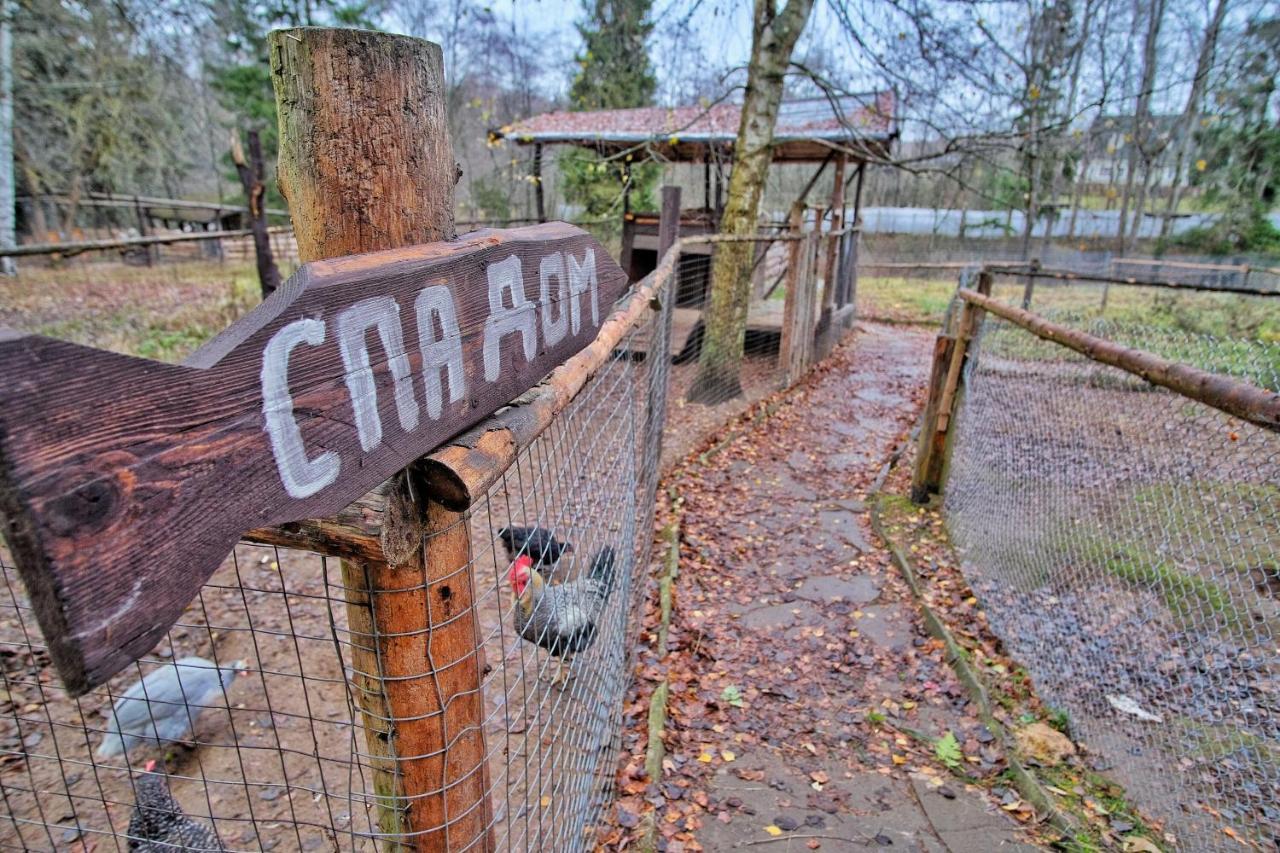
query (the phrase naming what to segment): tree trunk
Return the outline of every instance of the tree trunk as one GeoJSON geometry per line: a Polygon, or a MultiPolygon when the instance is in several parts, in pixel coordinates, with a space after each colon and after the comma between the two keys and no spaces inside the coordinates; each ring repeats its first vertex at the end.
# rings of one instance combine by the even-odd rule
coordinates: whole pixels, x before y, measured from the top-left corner
{"type": "MultiPolygon", "coordinates": [[[[772,0],[755,0],[752,52],[727,201],[718,233],[745,236],[756,229],[759,205],[771,159],[774,130],[782,97],[785,75],[795,45],[811,12],[813,0],[788,0],[782,11],[776,13],[772,0]]],[[[718,244],[713,262],[710,303],[705,313],[706,331],[698,374],[687,396],[692,401],[711,402],[741,395],[740,371],[750,292],[751,246],[750,242],[718,244]]]]}
{"type": "Polygon", "coordinates": [[[1217,0],[1213,15],[1202,39],[1194,79],[1179,126],[1172,185],[1160,234],[1162,238],[1167,238],[1171,230],[1172,216],[1177,210],[1181,197],[1183,186],[1182,176],[1186,158],[1200,113],[1200,105],[1211,68],[1217,40],[1228,5],[1228,0],[1217,0]]]}
{"type": "Polygon", "coordinates": [[[280,285],[280,274],[273,256],[264,203],[265,189],[264,181],[265,169],[258,130],[249,130],[248,135],[250,160],[246,161],[237,133],[232,135],[232,157],[246,197],[254,243],[257,270],[263,299],[268,298],[280,285]]]}
{"type": "MultiPolygon", "coordinates": [[[[1130,248],[1131,240],[1126,238],[1130,204],[1140,156],[1146,161],[1150,158],[1146,148],[1147,135],[1146,125],[1150,117],[1150,105],[1154,87],[1157,62],[1157,45],[1165,7],[1165,0],[1150,0],[1150,15],[1144,41],[1141,78],[1133,124],[1132,138],[1130,144],[1125,187],[1117,236],[1122,253],[1130,248]]],[[[1134,214],[1140,221],[1141,211],[1135,210],[1134,214]]]]}

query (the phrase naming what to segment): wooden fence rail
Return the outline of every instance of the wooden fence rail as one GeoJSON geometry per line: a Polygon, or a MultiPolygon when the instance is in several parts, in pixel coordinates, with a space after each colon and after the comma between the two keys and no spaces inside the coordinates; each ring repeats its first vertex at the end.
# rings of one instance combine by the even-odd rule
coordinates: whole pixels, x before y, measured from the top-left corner
{"type": "MultiPolygon", "coordinates": [[[[1094,361],[1123,370],[1146,381],[1270,431],[1280,432],[1280,394],[1222,374],[1217,374],[1123,345],[1056,323],[1030,311],[1000,302],[990,295],[993,277],[998,274],[1026,276],[1027,271],[988,267],[979,274],[977,290],[969,288],[963,276],[956,295],[961,307],[955,330],[944,328],[937,338],[926,406],[923,417],[912,487],[912,499],[920,504],[944,490],[951,445],[956,432],[954,422],[964,388],[963,376],[970,343],[977,334],[984,313],[989,312],[1038,337],[1081,354],[1094,361]]],[[[1049,273],[1047,277],[1079,278],[1073,275],[1049,273]]],[[[1109,283],[1128,283],[1105,278],[1096,278],[1109,283]]]]}

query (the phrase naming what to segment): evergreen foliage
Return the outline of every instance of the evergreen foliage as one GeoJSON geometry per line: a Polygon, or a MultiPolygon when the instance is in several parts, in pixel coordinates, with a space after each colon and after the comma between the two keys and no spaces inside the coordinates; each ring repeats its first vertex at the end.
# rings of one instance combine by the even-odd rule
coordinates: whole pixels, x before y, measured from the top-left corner
{"type": "Polygon", "coordinates": [[[1192,182],[1202,188],[1201,203],[1223,211],[1212,227],[1190,231],[1179,238],[1178,243],[1220,255],[1240,250],[1280,253],[1280,234],[1266,216],[1277,203],[1280,192],[1280,124],[1277,117],[1277,79],[1280,75],[1280,17],[1249,24],[1236,59],[1215,92],[1215,114],[1204,117],[1198,139],[1200,151],[1192,182]]]}
{"type": "MultiPolygon", "coordinates": [[[[656,79],[648,58],[647,41],[653,29],[650,17],[652,0],[584,0],[585,21],[576,27],[584,42],[584,50],[577,58],[579,69],[570,89],[571,108],[582,111],[642,107],[651,105],[656,87],[656,79]]],[[[661,176],[661,167],[630,155],[619,158],[605,158],[584,149],[573,149],[561,154],[559,161],[566,199],[572,204],[580,205],[587,219],[606,219],[615,217],[621,212],[627,165],[631,166],[631,207],[642,210],[653,209],[655,188],[661,176]]]]}

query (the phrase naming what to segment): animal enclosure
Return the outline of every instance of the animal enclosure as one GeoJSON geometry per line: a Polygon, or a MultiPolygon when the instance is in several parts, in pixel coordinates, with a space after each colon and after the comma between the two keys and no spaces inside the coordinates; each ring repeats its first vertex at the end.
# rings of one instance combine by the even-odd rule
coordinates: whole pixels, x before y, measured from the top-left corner
{"type": "MultiPolygon", "coordinates": [[[[460,538],[466,562],[417,592],[435,593],[447,583],[467,605],[434,624],[472,620],[475,640],[400,678],[430,691],[432,680],[474,660],[478,718],[460,724],[439,708],[426,716],[443,723],[451,775],[428,777],[419,794],[405,795],[390,770],[400,761],[439,757],[374,750],[397,720],[380,718],[387,700],[371,670],[394,641],[353,622],[350,602],[368,594],[357,556],[286,548],[286,528],[237,545],[157,646],[101,687],[73,699],[56,676],[10,554],[0,551],[5,583],[0,604],[0,653],[7,701],[0,716],[0,787],[5,801],[5,845],[51,851],[80,843],[100,849],[126,849],[147,759],[158,759],[169,789],[189,819],[214,831],[225,849],[392,849],[430,842],[461,849],[581,849],[591,847],[601,810],[611,804],[622,707],[648,574],[654,494],[662,457],[686,451],[747,404],[788,381],[780,340],[748,352],[743,372],[746,396],[703,406],[682,399],[698,359],[670,364],[683,343],[672,294],[679,246],[604,319],[599,338],[551,379],[558,400],[536,391],[474,429],[471,435],[511,434],[515,447],[492,481],[451,524],[429,534],[438,541],[460,538]],[[608,548],[614,555],[605,597],[591,615],[594,628],[586,647],[564,656],[516,627],[520,605],[511,574],[513,560],[499,532],[537,525],[573,549],[541,569],[547,589],[582,588],[608,548]],[[244,668],[207,699],[175,703],[154,696],[148,713],[195,724],[179,743],[140,742],[125,755],[95,756],[110,727],[112,708],[132,685],[194,655],[222,668],[244,661],[244,668]],[[437,797],[442,807],[429,825],[398,823],[413,804],[437,797]],[[583,384],[570,394],[554,377],[571,373],[583,384]],[[567,683],[553,683],[564,657],[567,683]],[[530,413],[538,425],[514,419],[530,413]]],[[[826,236],[772,242],[771,270],[785,271],[793,244],[817,255],[826,236]]],[[[822,281],[807,261],[788,291],[821,293],[822,281]]],[[[376,494],[359,501],[343,518],[375,511],[376,494]]],[[[805,333],[813,340],[820,314],[815,307],[805,333]]]]}
{"type": "MultiPolygon", "coordinates": [[[[1275,432],[1280,411],[1280,348],[1260,341],[1224,340],[1137,325],[1097,322],[1087,330],[1095,338],[1086,355],[1044,336],[1054,330],[988,314],[968,349],[967,363],[953,393],[955,425],[949,428],[945,507],[964,570],[999,636],[1027,667],[1042,696],[1066,713],[1071,727],[1138,805],[1160,822],[1176,850],[1233,850],[1244,844],[1273,845],[1280,836],[1280,706],[1278,696],[1280,617],[1280,436],[1275,432]],[[1098,358],[1110,342],[1143,359],[1163,358],[1172,368],[1146,372],[1159,386],[1098,358]],[[1163,385],[1191,367],[1216,376],[1199,382],[1200,400],[1163,385]]],[[[961,327],[949,347],[968,336],[961,327]]]]}

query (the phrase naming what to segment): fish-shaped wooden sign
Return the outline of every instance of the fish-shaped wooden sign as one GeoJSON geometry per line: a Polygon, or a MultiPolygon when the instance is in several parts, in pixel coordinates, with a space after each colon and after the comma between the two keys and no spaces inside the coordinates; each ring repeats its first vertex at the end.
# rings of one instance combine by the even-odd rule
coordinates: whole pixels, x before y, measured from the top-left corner
{"type": "Polygon", "coordinates": [[[72,694],[83,694],[155,646],[246,530],[335,513],[413,461],[520,395],[592,340],[628,281],[601,245],[579,228],[553,222],[526,228],[475,232],[452,241],[310,263],[298,270],[274,295],[177,366],[0,329],[0,505],[7,539],[58,671],[72,694]]]}

